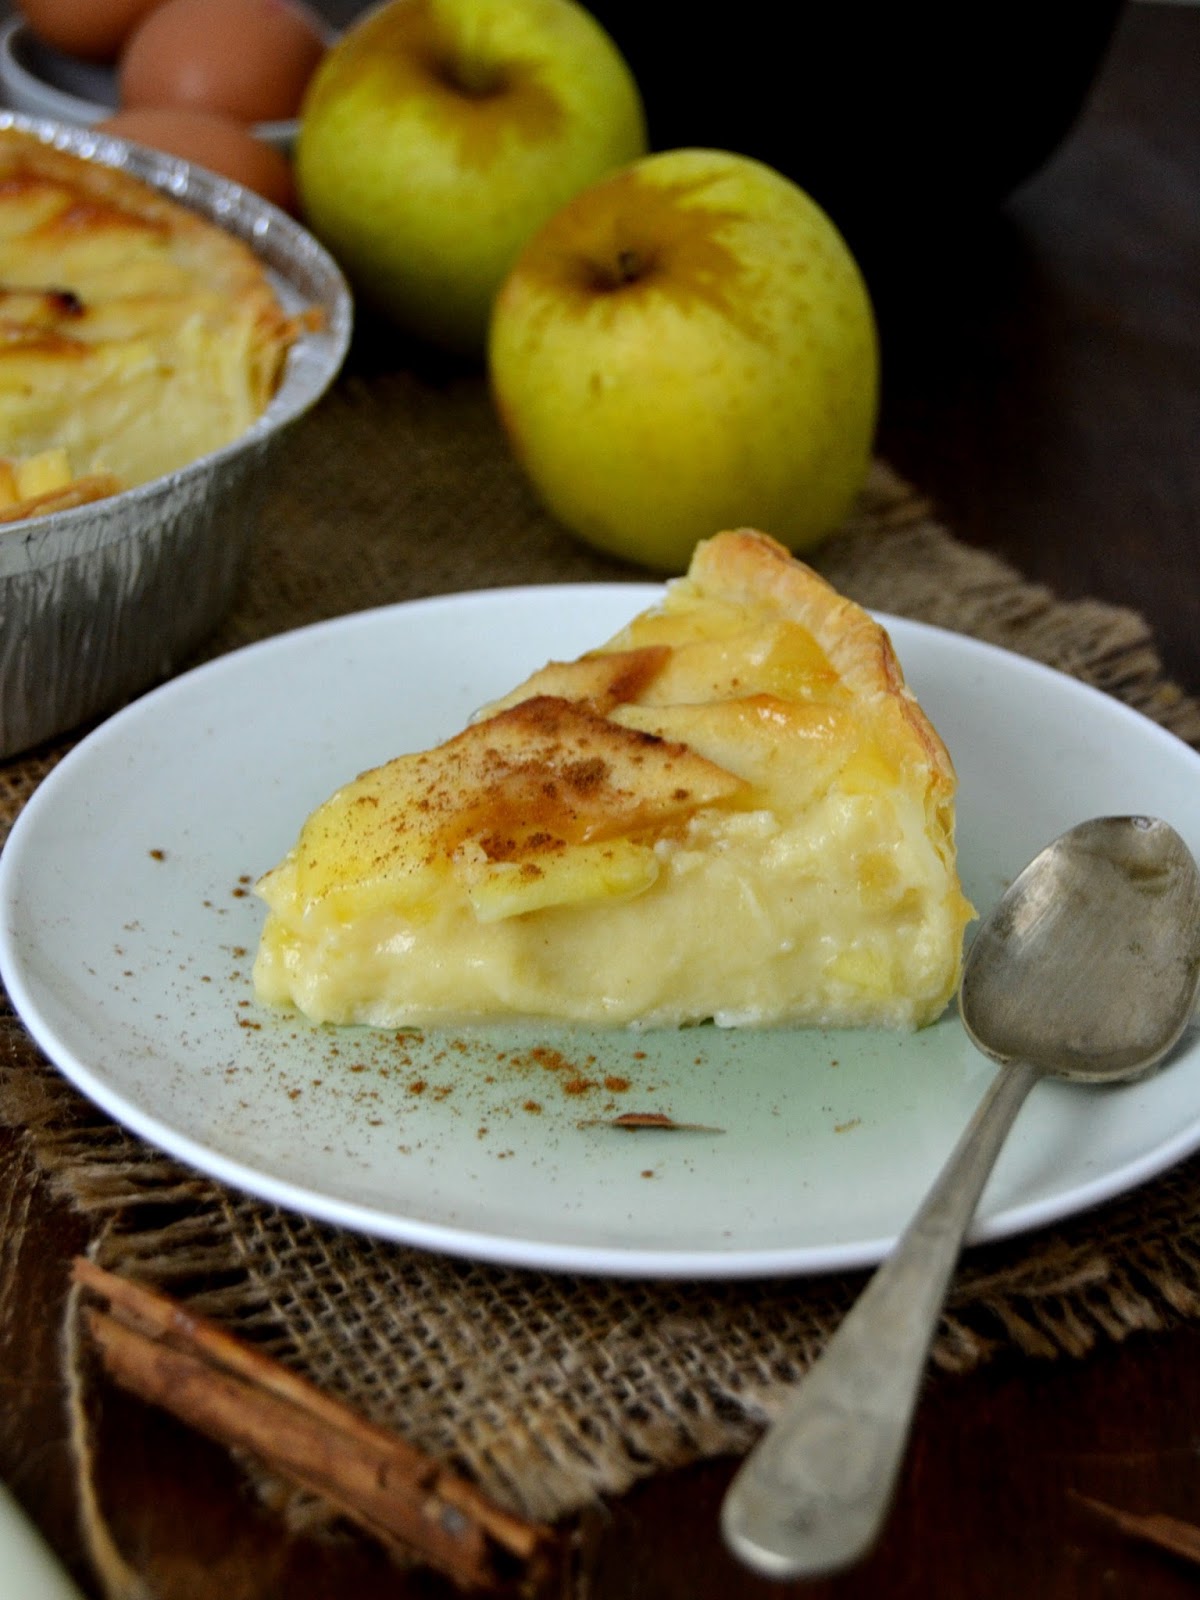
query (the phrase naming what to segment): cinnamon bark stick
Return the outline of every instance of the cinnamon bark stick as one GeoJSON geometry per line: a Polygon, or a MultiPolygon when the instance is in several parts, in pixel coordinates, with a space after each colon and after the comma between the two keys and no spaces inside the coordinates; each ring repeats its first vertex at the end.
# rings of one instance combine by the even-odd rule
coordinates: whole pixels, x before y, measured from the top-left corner
{"type": "Polygon", "coordinates": [[[523,1520],[495,1505],[474,1485],[392,1433],[337,1402],[275,1360],[237,1339],[215,1322],[188,1311],[163,1293],[108,1272],[81,1256],[74,1262],[75,1281],[106,1305],[88,1304],[83,1312],[105,1369],[116,1382],[222,1443],[247,1450],[281,1475],[324,1497],[342,1513],[381,1541],[440,1570],[463,1589],[534,1591],[545,1581],[553,1565],[554,1535],[548,1527],[523,1520]]]}
{"type": "Polygon", "coordinates": [[[1072,1491],[1073,1498],[1121,1532],[1150,1544],[1192,1563],[1200,1563],[1200,1527],[1163,1513],[1132,1513],[1072,1491]]]}

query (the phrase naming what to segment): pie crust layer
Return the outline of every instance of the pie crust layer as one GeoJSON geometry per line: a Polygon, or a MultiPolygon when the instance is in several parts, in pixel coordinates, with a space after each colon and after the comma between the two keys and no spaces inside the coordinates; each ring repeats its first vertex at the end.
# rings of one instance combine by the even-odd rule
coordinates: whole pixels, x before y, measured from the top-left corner
{"type": "Polygon", "coordinates": [[[289,856],[257,884],[268,911],[254,972],[260,998],[294,1006],[315,1020],[392,1027],[524,1014],[600,1024],[674,1025],[712,1019],[724,1025],[920,1026],[937,1017],[958,985],[963,930],[972,913],[958,883],[954,838],[955,773],[944,745],[908,689],[885,630],[767,536],[741,529],[700,544],[687,575],[607,643],[571,662],[552,662],[445,743],[360,774],[311,814],[289,856]]]}
{"type": "Polygon", "coordinates": [[[283,313],[259,259],[246,244],[129,174],[59,150],[17,129],[0,130],[0,522],[66,508],[153,480],[240,437],[265,409],[278,385],[288,349],[305,321],[283,313]]]}

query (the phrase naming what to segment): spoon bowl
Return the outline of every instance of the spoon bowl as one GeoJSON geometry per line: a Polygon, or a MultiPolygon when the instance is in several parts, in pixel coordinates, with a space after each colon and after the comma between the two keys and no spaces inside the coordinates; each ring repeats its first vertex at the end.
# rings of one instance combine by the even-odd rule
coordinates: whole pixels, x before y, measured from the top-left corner
{"type": "Polygon", "coordinates": [[[1059,1077],[1088,1083],[1149,1074],[1178,1041],[1194,1008],[1200,962],[1200,875],[1186,845],[1165,822],[1145,817],[1093,819],[1071,830],[1043,850],[1016,879],[974,939],[965,962],[959,994],[959,1014],[974,1045],[1001,1064],[1023,1060],[1059,1077]]]}
{"type": "Polygon", "coordinates": [[[1003,1066],[919,1210],[781,1414],[738,1471],[722,1507],[722,1529],[729,1548],[749,1567],[774,1578],[815,1577],[842,1570],[868,1552],[882,1528],[896,1483],[937,1318],[983,1185],[1028,1092],[1047,1074],[1088,1082],[1123,1082],[1155,1070],[1179,1040],[1192,1017],[1200,980],[1200,871],[1179,834],[1158,819],[1134,816],[1088,820],[1055,840],[1016,878],[976,936],[966,959],[959,995],[960,1016],[973,1043],[1003,1066]]]}

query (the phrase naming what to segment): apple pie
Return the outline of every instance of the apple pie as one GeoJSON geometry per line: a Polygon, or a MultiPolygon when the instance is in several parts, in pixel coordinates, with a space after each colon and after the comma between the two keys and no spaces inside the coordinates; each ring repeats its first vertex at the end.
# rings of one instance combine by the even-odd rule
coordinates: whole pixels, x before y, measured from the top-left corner
{"type": "Polygon", "coordinates": [[[308,319],[285,314],[257,257],[245,243],[126,172],[78,157],[14,128],[0,131],[0,521],[68,507],[149,481],[213,451],[241,435],[265,409],[278,386],[288,349],[308,319]]]}
{"type": "Polygon", "coordinates": [[[571,662],[552,662],[436,748],[401,756],[350,781],[309,816],[292,851],[256,887],[269,908],[254,969],[259,997],[322,1021],[391,1027],[523,1015],[601,1024],[676,1025],[711,1019],[721,1025],[922,1026],[938,1016],[957,986],[964,928],[972,913],[957,878],[954,832],[955,773],[944,745],[906,686],[886,631],[766,535],[745,530],[720,534],[698,546],[688,573],[607,643],[571,662]]]}

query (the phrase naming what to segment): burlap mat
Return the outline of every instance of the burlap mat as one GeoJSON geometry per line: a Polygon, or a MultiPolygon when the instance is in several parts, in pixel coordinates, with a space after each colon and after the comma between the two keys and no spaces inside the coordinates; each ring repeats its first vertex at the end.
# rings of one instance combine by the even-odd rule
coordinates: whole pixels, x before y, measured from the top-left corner
{"type": "MultiPolygon", "coordinates": [[[[197,1177],[108,1122],[47,1067],[11,1013],[0,1014],[0,1115],[27,1130],[26,1158],[91,1218],[98,1260],[167,1287],[236,1325],[317,1381],[428,1450],[459,1464],[505,1504],[536,1517],[558,1518],[657,1471],[746,1446],[861,1286],[861,1277],[722,1285],[606,1281],[473,1266],[315,1225],[197,1177]]],[[[540,512],[505,450],[478,378],[407,373],[350,377],[293,435],[268,498],[262,533],[238,608],[211,648],[219,651],[325,616],[429,593],[529,582],[645,577],[574,544],[540,512]]],[[[1200,1162],[1191,1162],[1117,1203],[1033,1237],[972,1251],[964,1263],[936,1341],[936,1363],[965,1371],[1001,1350],[1042,1357],[1083,1355],[1097,1343],[1200,1314],[1200,1162]]],[[[926,504],[879,465],[853,521],[814,560],[833,582],[863,603],[972,633],[1055,665],[1125,699],[1188,740],[1200,744],[1200,707],[1166,683],[1145,624],[1129,611],[1094,602],[1062,603],[939,527],[926,504]]],[[[0,824],[10,821],[67,744],[0,767],[0,824]]]]}

